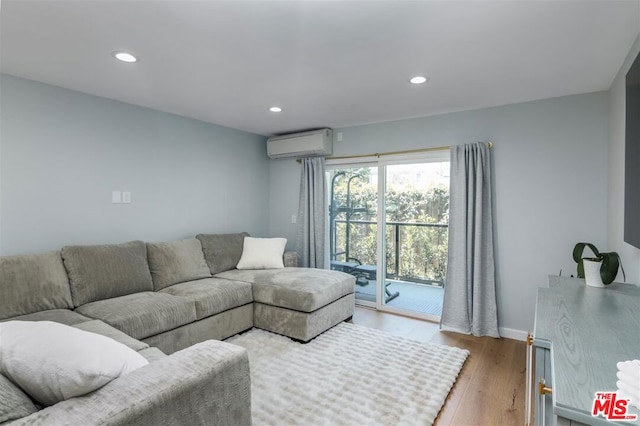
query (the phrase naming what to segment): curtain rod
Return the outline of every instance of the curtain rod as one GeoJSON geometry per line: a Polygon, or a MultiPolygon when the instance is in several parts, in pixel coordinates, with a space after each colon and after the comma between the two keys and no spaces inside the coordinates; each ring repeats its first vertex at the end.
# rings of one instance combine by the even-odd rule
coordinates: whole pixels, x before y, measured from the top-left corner
{"type": "MultiPolygon", "coordinates": [[[[371,157],[379,157],[392,155],[396,155],[418,153],[428,152],[435,151],[441,151],[450,149],[450,146],[443,146],[441,147],[428,148],[409,150],[397,151],[380,153],[368,154],[364,154],[348,156],[344,156],[326,157],[327,160],[332,160],[353,159],[371,157]]],[[[489,149],[493,147],[493,142],[488,142],[489,149]]],[[[295,160],[300,164],[301,159],[295,160]]]]}

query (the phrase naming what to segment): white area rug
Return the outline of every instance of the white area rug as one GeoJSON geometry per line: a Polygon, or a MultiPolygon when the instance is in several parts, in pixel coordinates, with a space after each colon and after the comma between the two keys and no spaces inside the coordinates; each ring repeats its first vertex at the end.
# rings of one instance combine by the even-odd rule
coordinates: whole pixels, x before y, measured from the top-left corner
{"type": "Polygon", "coordinates": [[[427,425],[433,423],[458,375],[468,355],[468,351],[448,346],[423,343],[392,335],[386,332],[347,323],[341,323],[306,344],[297,343],[285,337],[257,329],[233,338],[228,341],[248,349],[251,369],[253,425],[427,425]]]}

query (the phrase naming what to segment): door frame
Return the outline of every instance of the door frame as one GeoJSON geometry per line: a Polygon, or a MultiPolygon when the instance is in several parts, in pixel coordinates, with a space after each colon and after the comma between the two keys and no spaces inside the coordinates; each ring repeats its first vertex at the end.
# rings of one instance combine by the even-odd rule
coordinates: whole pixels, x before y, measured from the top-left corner
{"type": "Polygon", "coordinates": [[[356,299],[356,305],[372,308],[384,312],[435,322],[440,322],[440,316],[389,306],[384,303],[384,285],[386,281],[386,221],[385,201],[387,166],[397,165],[441,162],[445,161],[450,162],[450,150],[439,150],[420,153],[414,153],[387,155],[382,156],[378,155],[354,158],[326,159],[326,165],[329,170],[341,167],[378,167],[377,198],[377,220],[376,276],[380,278],[376,279],[376,301],[374,302],[356,299]]]}

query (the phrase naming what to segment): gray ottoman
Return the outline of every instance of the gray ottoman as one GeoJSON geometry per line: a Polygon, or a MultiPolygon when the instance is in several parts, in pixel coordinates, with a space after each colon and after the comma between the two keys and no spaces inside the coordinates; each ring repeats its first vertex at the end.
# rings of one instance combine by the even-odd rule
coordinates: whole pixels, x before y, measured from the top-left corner
{"type": "Polygon", "coordinates": [[[354,303],[355,277],[339,271],[308,268],[285,268],[283,269],[257,270],[232,270],[219,273],[216,277],[242,281],[252,283],[254,300],[254,326],[306,342],[342,321],[348,319],[353,315],[354,303]]]}

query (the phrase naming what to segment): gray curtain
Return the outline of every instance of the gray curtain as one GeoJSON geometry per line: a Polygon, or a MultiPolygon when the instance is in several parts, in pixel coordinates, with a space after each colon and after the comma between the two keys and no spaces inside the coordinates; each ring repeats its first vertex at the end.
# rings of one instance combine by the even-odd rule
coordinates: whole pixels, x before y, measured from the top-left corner
{"type": "Polygon", "coordinates": [[[490,149],[486,142],[451,147],[450,208],[448,261],[440,329],[480,336],[499,337],[497,317],[493,239],[491,162],[490,149]]]}
{"type": "Polygon", "coordinates": [[[303,158],[300,186],[300,197],[297,221],[298,226],[297,235],[297,250],[299,258],[299,265],[303,267],[325,268],[325,230],[326,217],[328,213],[326,184],[325,179],[325,159],[321,157],[303,158]]]}

